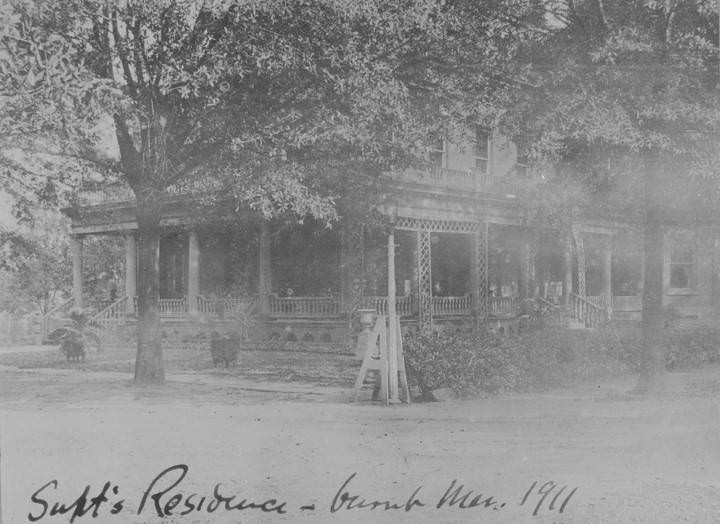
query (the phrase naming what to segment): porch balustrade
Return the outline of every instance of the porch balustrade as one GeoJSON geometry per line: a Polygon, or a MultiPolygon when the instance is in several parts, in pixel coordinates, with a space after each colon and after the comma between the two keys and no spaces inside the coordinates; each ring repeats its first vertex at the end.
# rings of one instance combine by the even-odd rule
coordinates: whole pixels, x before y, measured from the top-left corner
{"type": "MultiPolygon", "coordinates": [[[[100,185],[96,183],[88,183],[83,181],[75,195],[75,201],[81,205],[93,205],[107,203],[116,203],[131,202],[135,200],[135,196],[133,191],[129,185],[120,182],[108,185],[100,185]]],[[[168,187],[164,192],[169,196],[179,196],[195,194],[206,194],[219,191],[222,189],[218,182],[210,178],[198,178],[188,182],[178,183],[168,187]]]]}
{"type": "MultiPolygon", "coordinates": [[[[326,297],[280,297],[274,294],[269,297],[270,315],[276,317],[289,317],[320,318],[338,316],[343,313],[340,298],[332,296],[326,297]]],[[[236,313],[246,313],[252,311],[257,301],[252,298],[224,298],[214,299],[199,295],[197,299],[197,312],[208,317],[214,317],[236,313]]],[[[459,316],[472,315],[473,304],[471,295],[457,296],[432,297],[433,316],[459,316]]],[[[160,317],[176,317],[188,315],[187,297],[181,298],[160,298],[158,304],[160,317]]],[[[518,310],[518,299],[511,297],[496,297],[488,299],[489,312],[494,315],[515,315],[518,310]]],[[[396,313],[402,317],[412,317],[418,314],[418,302],[417,295],[396,296],[396,313]]],[[[360,306],[365,309],[374,309],[379,315],[387,315],[387,296],[364,296],[360,306]]],[[[120,309],[126,305],[114,303],[111,310],[115,316],[122,316],[120,309]]],[[[134,311],[137,315],[137,297],[133,297],[134,311]]],[[[604,311],[604,309],[589,303],[594,308],[604,311]]]]}
{"type": "Polygon", "coordinates": [[[605,295],[601,295],[597,296],[586,296],[585,299],[592,304],[598,307],[603,308],[607,308],[608,304],[608,301],[605,295]]]}
{"type": "Polygon", "coordinates": [[[89,319],[89,324],[98,326],[103,331],[109,330],[117,326],[125,323],[127,312],[127,303],[128,297],[121,297],[121,298],[109,304],[108,306],[101,310],[89,319]]]}
{"type": "Polygon", "coordinates": [[[472,302],[470,294],[463,296],[458,296],[432,297],[433,315],[438,316],[470,315],[472,311],[472,302]]]}
{"type": "Polygon", "coordinates": [[[174,317],[183,316],[188,313],[187,301],[187,297],[183,297],[179,298],[161,298],[158,302],[158,309],[161,317],[174,317]]]}
{"type": "Polygon", "coordinates": [[[486,193],[496,193],[506,195],[518,195],[518,184],[512,182],[503,177],[494,176],[476,169],[462,170],[439,167],[435,167],[429,171],[407,170],[394,176],[399,180],[423,184],[443,188],[470,191],[478,191],[486,193]]]}
{"type": "Polygon", "coordinates": [[[75,201],[81,205],[93,205],[111,202],[126,202],[133,201],[135,197],[133,191],[129,186],[122,184],[114,184],[116,185],[101,186],[94,188],[90,188],[84,185],[79,189],[75,195],[75,201]]]}
{"type": "Polygon", "coordinates": [[[340,299],[336,297],[279,297],[275,295],[270,295],[270,316],[310,317],[338,316],[341,312],[340,299]]]}
{"type": "MultiPolygon", "coordinates": [[[[401,317],[410,317],[417,313],[417,301],[414,295],[409,295],[405,296],[396,296],[396,314],[401,317]]],[[[384,296],[364,296],[362,300],[362,307],[365,309],[374,309],[378,315],[387,315],[387,305],[388,297],[384,296]]]]}
{"type": "Polygon", "coordinates": [[[201,295],[197,297],[197,310],[200,314],[213,317],[220,316],[221,311],[223,315],[231,315],[237,313],[246,313],[252,310],[255,305],[255,300],[248,298],[208,298],[201,295]]]}
{"type": "Polygon", "coordinates": [[[59,327],[63,326],[65,322],[64,320],[68,313],[69,309],[71,309],[74,304],[74,297],[71,297],[50,310],[44,314],[41,320],[41,339],[44,340],[50,332],[59,327]]]}
{"type": "Polygon", "coordinates": [[[594,328],[608,321],[606,308],[601,307],[574,293],[569,293],[570,303],[570,310],[573,318],[581,322],[587,327],[594,328]]]}
{"type": "Polygon", "coordinates": [[[499,316],[497,315],[506,316],[515,315],[519,309],[519,302],[517,298],[513,297],[492,297],[488,299],[489,311],[491,315],[499,316]]]}

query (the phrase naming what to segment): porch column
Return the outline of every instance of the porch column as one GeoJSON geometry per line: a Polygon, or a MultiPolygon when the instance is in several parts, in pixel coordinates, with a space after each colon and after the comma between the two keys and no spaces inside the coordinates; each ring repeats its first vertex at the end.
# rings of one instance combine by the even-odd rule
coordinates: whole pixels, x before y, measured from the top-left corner
{"type": "Polygon", "coordinates": [[[128,233],[125,237],[125,296],[128,297],[126,301],[126,310],[128,314],[132,315],[135,311],[134,303],[137,292],[137,286],[136,282],[137,274],[137,250],[135,233],[128,233]]]}
{"type": "Polygon", "coordinates": [[[259,258],[259,288],[258,292],[260,303],[260,310],[261,314],[266,315],[270,314],[271,275],[271,268],[270,237],[269,226],[267,222],[263,220],[260,227],[259,258]]]}
{"type": "Polygon", "coordinates": [[[83,282],[82,259],[82,237],[78,236],[72,236],[71,239],[72,264],[73,268],[73,285],[72,290],[74,302],[74,307],[83,308],[83,282]]]}
{"type": "Polygon", "coordinates": [[[528,252],[527,257],[527,266],[529,298],[537,297],[538,292],[538,284],[537,269],[536,265],[538,256],[538,238],[536,230],[530,233],[527,245],[528,252]]]}
{"type": "Polygon", "coordinates": [[[431,250],[431,236],[430,231],[424,230],[418,230],[416,234],[417,242],[417,260],[416,264],[418,276],[418,318],[420,331],[427,333],[432,331],[433,318],[432,303],[431,250]]]}
{"type": "Polygon", "coordinates": [[[569,232],[566,236],[564,244],[564,272],[563,295],[563,302],[565,305],[569,305],[570,295],[572,291],[573,280],[572,273],[573,258],[572,237],[569,232]]]}
{"type": "Polygon", "coordinates": [[[520,254],[520,272],[518,284],[518,291],[521,300],[532,296],[531,283],[531,251],[529,235],[527,231],[523,231],[521,235],[520,254]]]}
{"type": "Polygon", "coordinates": [[[573,233],[577,254],[577,271],[578,293],[580,297],[585,298],[586,294],[586,265],[584,245],[582,233],[578,228],[574,228],[573,233]]]}
{"type": "Polygon", "coordinates": [[[606,305],[609,315],[611,314],[613,293],[612,292],[612,240],[610,236],[603,242],[603,291],[606,301],[606,305]]]}
{"type": "Polygon", "coordinates": [[[188,310],[189,313],[196,313],[198,309],[197,304],[199,293],[199,241],[197,231],[190,231],[188,238],[188,284],[187,288],[188,310]]]}
{"type": "Polygon", "coordinates": [[[489,224],[486,222],[481,222],[477,231],[473,234],[472,241],[472,265],[471,272],[472,296],[474,304],[475,324],[476,329],[480,330],[486,322],[489,314],[488,299],[488,262],[489,224]]]}
{"type": "Polygon", "coordinates": [[[388,313],[388,363],[390,402],[393,403],[399,402],[398,375],[398,356],[397,333],[395,329],[396,321],[396,290],[395,267],[395,241],[394,230],[391,230],[388,236],[388,281],[387,285],[388,291],[387,305],[388,313]]]}

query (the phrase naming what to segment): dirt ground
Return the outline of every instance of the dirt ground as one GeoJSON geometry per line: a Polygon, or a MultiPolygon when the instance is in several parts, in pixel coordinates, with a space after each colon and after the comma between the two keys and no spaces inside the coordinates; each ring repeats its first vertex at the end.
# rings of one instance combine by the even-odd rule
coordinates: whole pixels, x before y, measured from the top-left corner
{"type": "Polygon", "coordinates": [[[309,523],[555,523],[720,523],[720,367],[671,374],[668,394],[653,400],[630,395],[635,377],[624,377],[541,394],[505,395],[490,398],[383,407],[368,401],[350,403],[356,367],[350,358],[331,355],[243,352],[236,369],[213,369],[208,353],[185,351],[166,351],[168,382],[166,386],[138,388],[131,384],[132,350],[116,350],[90,355],[86,363],[68,364],[49,348],[0,348],[0,430],[2,523],[71,521],[72,505],[89,485],[86,499],[98,496],[107,482],[106,501],[86,502],[86,515],[74,517],[73,522],[130,523],[300,522],[309,523]],[[221,507],[208,514],[208,507],[217,483],[221,507]],[[70,507],[64,514],[50,515],[55,502],[70,507]],[[243,499],[264,508],[236,508],[243,499]],[[177,466],[153,483],[153,479],[170,466],[177,466]],[[183,464],[189,469],[183,479],[178,482],[183,464]]]}

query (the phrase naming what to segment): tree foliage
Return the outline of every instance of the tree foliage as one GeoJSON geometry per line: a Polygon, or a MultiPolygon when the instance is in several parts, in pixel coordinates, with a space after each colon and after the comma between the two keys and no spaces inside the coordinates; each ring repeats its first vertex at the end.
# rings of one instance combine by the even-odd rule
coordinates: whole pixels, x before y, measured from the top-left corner
{"type": "Polygon", "coordinates": [[[382,171],[419,161],[425,150],[428,136],[446,135],[494,115],[517,80],[513,56],[534,33],[528,21],[537,19],[538,9],[516,1],[424,0],[396,1],[364,0],[258,1],[250,0],[166,0],[107,2],[100,0],[11,0],[0,7],[0,80],[5,106],[0,113],[0,135],[17,147],[42,143],[43,148],[117,175],[136,195],[140,258],[139,306],[144,319],[140,326],[136,379],[162,380],[156,299],[158,280],[153,257],[159,229],[159,200],[168,188],[180,186],[235,199],[238,207],[252,208],[268,216],[291,213],[332,220],[339,204],[366,214],[377,194],[377,179],[382,171]],[[119,160],[99,154],[96,146],[105,116],[112,124],[119,160]]]}
{"type": "Polygon", "coordinates": [[[66,228],[63,221],[53,214],[41,213],[36,218],[32,228],[22,224],[18,229],[0,229],[0,285],[1,289],[0,310],[27,313],[44,313],[52,307],[57,299],[69,290],[70,278],[66,228]]]}
{"type": "Polygon", "coordinates": [[[720,78],[718,64],[718,23],[715,3],[711,1],[598,0],[543,2],[551,13],[542,46],[525,49],[524,58],[531,68],[528,82],[532,87],[514,92],[518,102],[506,116],[505,124],[510,132],[522,136],[528,145],[526,153],[535,161],[555,164],[556,178],[580,180],[592,195],[607,195],[618,209],[630,212],[642,195],[642,185],[637,183],[644,169],[643,159],[649,154],[658,156],[668,169],[659,181],[676,209],[689,208],[689,202],[697,203],[697,193],[717,198],[717,167],[720,163],[716,140],[720,127],[720,99],[716,87],[720,78]],[[688,192],[689,180],[697,184],[688,192]]]}
{"type": "Polygon", "coordinates": [[[510,132],[527,137],[529,157],[553,165],[543,189],[563,212],[565,222],[579,220],[575,205],[556,189],[570,183],[579,189],[585,203],[582,215],[615,218],[640,224],[644,232],[643,357],[640,391],[659,387],[664,368],[663,341],[663,228],[668,225],[692,226],[717,222],[716,208],[720,194],[718,135],[720,131],[720,108],[717,11],[715,1],[655,0],[556,0],[539,3],[547,9],[543,45],[525,49],[523,55],[529,67],[528,88],[517,92],[516,111],[507,112],[505,123],[510,132]]]}

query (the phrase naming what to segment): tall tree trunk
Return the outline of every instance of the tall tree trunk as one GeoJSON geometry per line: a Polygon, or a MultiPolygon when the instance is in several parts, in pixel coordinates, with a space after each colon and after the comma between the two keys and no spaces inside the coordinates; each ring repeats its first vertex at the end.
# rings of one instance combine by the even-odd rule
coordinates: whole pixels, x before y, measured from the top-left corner
{"type": "Polygon", "coordinates": [[[664,235],[660,208],[662,195],[657,193],[660,185],[657,181],[660,163],[648,160],[646,164],[645,181],[644,258],[644,277],[642,307],[642,349],[640,363],[640,374],[636,389],[637,393],[656,393],[663,390],[666,380],[664,337],[664,315],[662,302],[663,296],[664,235]]]}
{"type": "Polygon", "coordinates": [[[160,206],[157,194],[150,190],[138,196],[137,201],[138,245],[139,261],[138,298],[139,320],[137,336],[137,352],[134,381],[139,384],[155,384],[164,382],[164,374],[161,341],[161,331],[159,309],[159,252],[160,230],[160,206]]]}

